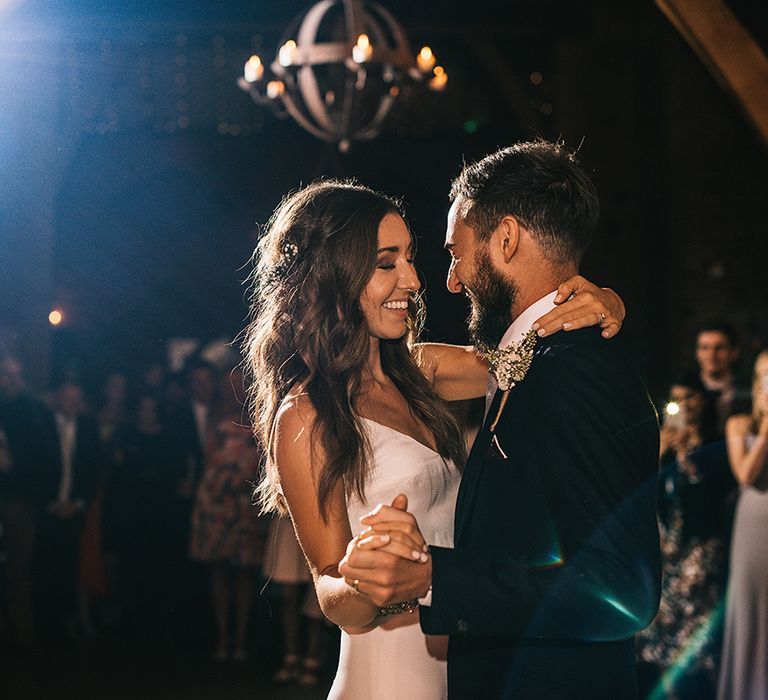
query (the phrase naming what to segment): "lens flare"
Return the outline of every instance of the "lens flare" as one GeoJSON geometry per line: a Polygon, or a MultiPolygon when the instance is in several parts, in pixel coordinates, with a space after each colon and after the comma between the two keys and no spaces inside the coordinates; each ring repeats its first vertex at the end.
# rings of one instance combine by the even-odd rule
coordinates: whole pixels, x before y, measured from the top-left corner
{"type": "Polygon", "coordinates": [[[655,688],[648,696],[647,700],[664,700],[669,697],[669,691],[674,687],[700,654],[705,645],[714,635],[722,624],[725,612],[725,599],[723,598],[707,617],[692,636],[689,643],[680,653],[672,666],[668,668],[655,688]]]}

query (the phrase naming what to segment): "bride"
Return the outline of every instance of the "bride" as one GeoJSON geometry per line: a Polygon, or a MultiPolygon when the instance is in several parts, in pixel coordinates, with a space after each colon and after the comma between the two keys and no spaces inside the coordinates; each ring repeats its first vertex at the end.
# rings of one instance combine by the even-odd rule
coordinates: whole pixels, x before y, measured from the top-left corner
{"type": "MultiPolygon", "coordinates": [[[[412,495],[407,509],[416,516],[425,539],[435,545],[452,546],[454,506],[466,448],[462,429],[444,402],[485,395],[488,369],[472,348],[431,343],[415,344],[424,313],[414,261],[415,243],[397,203],[361,185],[329,180],[317,182],[285,198],[274,213],[256,251],[250,322],[245,339],[246,361],[250,376],[250,409],[257,437],[265,447],[266,467],[258,491],[265,510],[288,512],[308,563],[323,613],[342,629],[339,668],[329,697],[409,700],[447,697],[446,638],[425,636],[420,630],[416,605],[405,603],[380,609],[340,577],[337,568],[349,541],[364,529],[358,520],[378,502],[390,502],[402,491],[412,495]]],[[[559,289],[564,300],[572,291],[589,289],[593,294],[574,298],[540,320],[543,332],[560,330],[566,320],[576,329],[602,315],[606,338],[618,329],[624,308],[617,296],[576,277],[559,289]]],[[[400,532],[383,536],[391,552],[424,560],[423,540],[400,532]]]]}

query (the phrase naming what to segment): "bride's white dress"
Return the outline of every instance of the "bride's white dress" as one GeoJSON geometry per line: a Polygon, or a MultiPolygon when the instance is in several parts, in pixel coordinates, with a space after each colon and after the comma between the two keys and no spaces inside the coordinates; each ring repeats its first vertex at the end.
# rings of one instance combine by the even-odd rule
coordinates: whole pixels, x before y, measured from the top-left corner
{"type": "MultiPolygon", "coordinates": [[[[437,700],[447,697],[447,637],[426,636],[420,630],[418,612],[395,615],[376,628],[349,632],[342,629],[339,668],[329,695],[330,700],[437,700]]],[[[427,543],[448,547],[453,545],[454,512],[460,476],[452,463],[447,470],[440,455],[411,437],[366,418],[374,465],[366,489],[366,502],[350,496],[347,505],[352,535],[357,535],[363,528],[358,519],[380,503],[390,503],[400,492],[409,496],[408,510],[415,515],[427,543]]]]}

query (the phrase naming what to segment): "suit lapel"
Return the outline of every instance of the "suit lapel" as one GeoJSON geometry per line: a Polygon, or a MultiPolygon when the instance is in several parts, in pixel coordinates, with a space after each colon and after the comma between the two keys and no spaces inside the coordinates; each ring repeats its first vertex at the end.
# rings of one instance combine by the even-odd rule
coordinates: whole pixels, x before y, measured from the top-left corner
{"type": "MultiPolygon", "coordinates": [[[[489,430],[496,417],[500,405],[503,392],[497,389],[483,423],[473,443],[462,477],[457,501],[454,524],[455,534],[455,543],[459,543],[460,538],[468,519],[474,510],[474,503],[479,481],[491,453],[497,460],[507,460],[512,466],[514,457],[509,451],[505,454],[501,446],[493,444],[494,435],[489,430]]],[[[523,385],[533,377],[541,360],[549,351],[549,345],[544,341],[539,341],[534,351],[534,358],[526,378],[512,389],[498,426],[496,432],[504,431],[506,423],[515,412],[522,410],[520,392],[525,393],[523,385]]]]}
{"type": "MultiPolygon", "coordinates": [[[[454,525],[457,543],[468,516],[474,511],[473,504],[479,480],[482,476],[488,457],[489,451],[493,449],[492,441],[494,436],[490,431],[490,426],[495,419],[500,405],[503,392],[497,389],[483,424],[474,441],[462,477],[457,502],[454,525]]],[[[511,409],[510,404],[514,404],[514,388],[505,408],[505,412],[511,409]]]]}

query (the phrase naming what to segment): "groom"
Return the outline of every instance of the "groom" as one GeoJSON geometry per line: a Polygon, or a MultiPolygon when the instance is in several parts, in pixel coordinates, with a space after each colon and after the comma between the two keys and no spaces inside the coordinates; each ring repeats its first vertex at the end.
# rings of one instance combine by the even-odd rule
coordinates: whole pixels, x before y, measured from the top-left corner
{"type": "MultiPolygon", "coordinates": [[[[491,365],[498,364],[489,409],[465,466],[456,508],[454,549],[431,546],[427,562],[411,562],[379,549],[351,545],[339,571],[380,606],[419,597],[421,627],[426,634],[449,634],[449,694],[451,698],[512,698],[520,700],[636,698],[633,635],[654,619],[659,597],[659,549],[655,513],[655,480],[658,462],[658,423],[642,383],[616,340],[605,340],[594,327],[536,339],[530,323],[553,307],[556,287],[574,273],[592,235],[599,211],[595,187],[569,151],[559,144],[536,141],[505,148],[464,169],[453,184],[445,245],[452,256],[447,285],[454,294],[464,292],[471,301],[470,331],[478,347],[491,347],[491,365]],[[510,348],[506,365],[496,348],[510,348]]],[[[381,505],[364,521],[378,532],[419,525],[407,510],[381,505]]]]}

